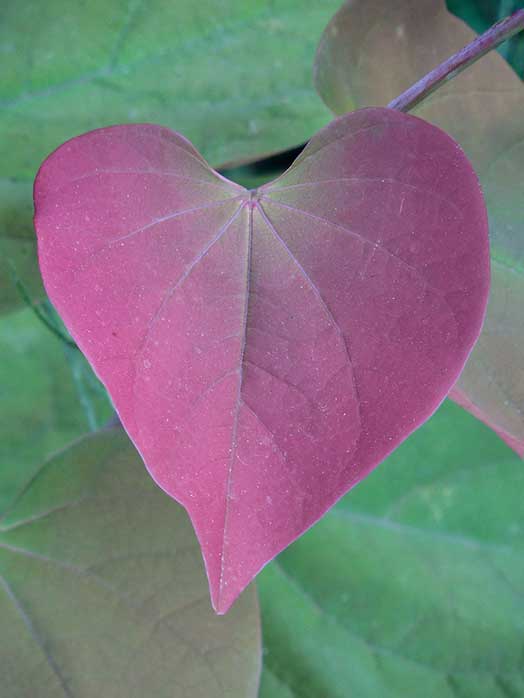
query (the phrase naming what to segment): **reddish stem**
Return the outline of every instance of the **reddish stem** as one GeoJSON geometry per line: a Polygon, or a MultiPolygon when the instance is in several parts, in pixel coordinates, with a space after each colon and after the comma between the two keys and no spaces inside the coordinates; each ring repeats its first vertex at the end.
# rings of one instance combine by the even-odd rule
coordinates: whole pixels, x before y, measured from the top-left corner
{"type": "Polygon", "coordinates": [[[524,8],[515,12],[510,16],[496,23],[492,27],[454,55],[438,66],[387,105],[390,108],[405,112],[409,111],[444,83],[457,75],[473,63],[518,32],[524,29],[524,8]]]}

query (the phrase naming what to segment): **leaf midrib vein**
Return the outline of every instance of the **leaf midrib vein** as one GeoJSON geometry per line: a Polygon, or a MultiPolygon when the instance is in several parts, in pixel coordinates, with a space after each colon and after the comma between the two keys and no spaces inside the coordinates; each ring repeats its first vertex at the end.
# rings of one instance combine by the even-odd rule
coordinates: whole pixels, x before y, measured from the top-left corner
{"type": "Polygon", "coordinates": [[[243,368],[245,352],[247,344],[247,333],[251,279],[251,269],[253,226],[253,207],[250,200],[249,203],[244,202],[239,208],[249,205],[249,216],[247,250],[244,306],[242,324],[242,337],[239,355],[238,387],[234,411],[231,449],[226,482],[226,495],[220,559],[220,574],[217,598],[217,608],[220,609],[220,601],[223,590],[224,582],[225,565],[227,534],[233,479],[233,470],[234,462],[237,456],[238,438],[238,426],[240,410],[242,404],[243,368]]]}

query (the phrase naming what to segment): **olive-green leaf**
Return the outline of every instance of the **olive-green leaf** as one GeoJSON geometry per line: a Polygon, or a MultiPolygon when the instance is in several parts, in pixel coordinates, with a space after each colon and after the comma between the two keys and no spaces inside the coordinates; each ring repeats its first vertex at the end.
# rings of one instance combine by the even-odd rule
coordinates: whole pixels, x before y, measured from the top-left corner
{"type": "MultiPolygon", "coordinates": [[[[246,160],[300,143],[329,121],[329,112],[315,93],[310,72],[314,51],[323,28],[340,0],[305,5],[303,0],[205,0],[197,3],[192,0],[129,0],[78,2],[63,0],[2,0],[0,12],[0,44],[3,74],[0,83],[0,181],[9,182],[0,186],[0,240],[9,240],[9,255],[18,275],[37,297],[41,293],[27,241],[32,239],[30,185],[42,160],[64,141],[88,130],[117,123],[152,122],[171,127],[187,136],[212,164],[246,160]],[[9,183],[14,179],[21,190],[15,196],[9,183]]],[[[0,267],[0,308],[10,307],[18,300],[4,272],[0,267]]]]}
{"type": "MultiPolygon", "coordinates": [[[[471,160],[483,185],[489,214],[493,264],[492,290],[484,330],[452,397],[492,427],[520,454],[524,455],[524,229],[524,85],[500,55],[492,51],[461,74],[441,87],[413,112],[444,129],[460,143],[471,160]]],[[[386,4],[380,0],[348,0],[334,17],[324,32],[318,49],[315,66],[316,86],[324,100],[337,114],[367,105],[385,105],[446,58],[472,40],[474,33],[447,10],[444,0],[399,0],[386,4]]]]}
{"type": "Polygon", "coordinates": [[[209,604],[206,580],[197,541],[185,511],[165,496],[146,473],[140,458],[123,432],[116,427],[85,438],[44,464],[0,521],[0,612],[4,630],[0,639],[1,698],[56,698],[61,696],[79,698],[212,698],[254,698],[257,694],[260,666],[260,635],[255,587],[249,589],[226,617],[216,617],[209,604]]]}
{"type": "Polygon", "coordinates": [[[277,558],[259,577],[265,649],[261,698],[421,698],[516,698],[524,695],[524,657],[522,651],[524,632],[524,473],[520,459],[487,428],[451,402],[446,402],[431,420],[421,428],[360,485],[337,504],[318,524],[277,558]]]}

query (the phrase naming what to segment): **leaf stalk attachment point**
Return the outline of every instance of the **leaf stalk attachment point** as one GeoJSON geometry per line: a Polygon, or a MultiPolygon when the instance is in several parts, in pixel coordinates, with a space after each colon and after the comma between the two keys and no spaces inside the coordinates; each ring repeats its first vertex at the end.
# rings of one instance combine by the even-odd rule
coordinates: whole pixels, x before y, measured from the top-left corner
{"type": "Polygon", "coordinates": [[[504,19],[496,23],[485,32],[422,78],[387,105],[389,108],[404,112],[408,112],[429,96],[444,83],[456,76],[487,53],[496,48],[502,43],[524,29],[524,9],[520,9],[504,19]]]}

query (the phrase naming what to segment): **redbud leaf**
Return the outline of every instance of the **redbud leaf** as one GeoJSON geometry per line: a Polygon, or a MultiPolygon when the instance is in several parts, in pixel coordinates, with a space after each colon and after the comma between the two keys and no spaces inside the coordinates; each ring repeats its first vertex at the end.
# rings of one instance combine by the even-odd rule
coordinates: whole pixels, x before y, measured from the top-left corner
{"type": "MultiPolygon", "coordinates": [[[[486,321],[479,341],[451,397],[487,423],[519,453],[524,456],[524,314],[522,310],[524,289],[524,85],[499,54],[492,52],[449,81],[414,109],[414,113],[444,129],[458,141],[470,158],[481,180],[489,213],[492,254],[492,287],[486,321]]],[[[345,4],[328,25],[320,42],[315,65],[315,79],[318,91],[335,114],[370,105],[387,104],[417,80],[474,38],[474,32],[446,10],[445,3],[432,0],[403,0],[385,4],[379,0],[354,0],[345,4]]]]}
{"type": "Polygon", "coordinates": [[[287,172],[272,183],[251,192],[218,176],[184,137],[153,125],[120,126],[92,132],[64,144],[44,162],[35,184],[36,225],[41,269],[48,293],[70,331],[110,393],[123,424],[157,483],[187,508],[201,543],[215,609],[222,614],[266,563],[316,521],[340,497],[431,415],[455,382],[480,331],[490,282],[486,210],[475,173],[457,144],[443,132],[422,120],[386,109],[368,109],[337,119],[316,135],[287,172]]]}
{"type": "Polygon", "coordinates": [[[147,695],[169,698],[256,697],[261,663],[259,617],[255,588],[248,589],[227,618],[217,618],[210,608],[205,575],[195,536],[184,510],[162,494],[146,474],[138,455],[120,428],[107,430],[82,439],[44,463],[0,520],[0,612],[6,629],[0,640],[0,666],[3,698],[37,695],[41,698],[109,696],[116,698],[141,698],[147,695]]]}

